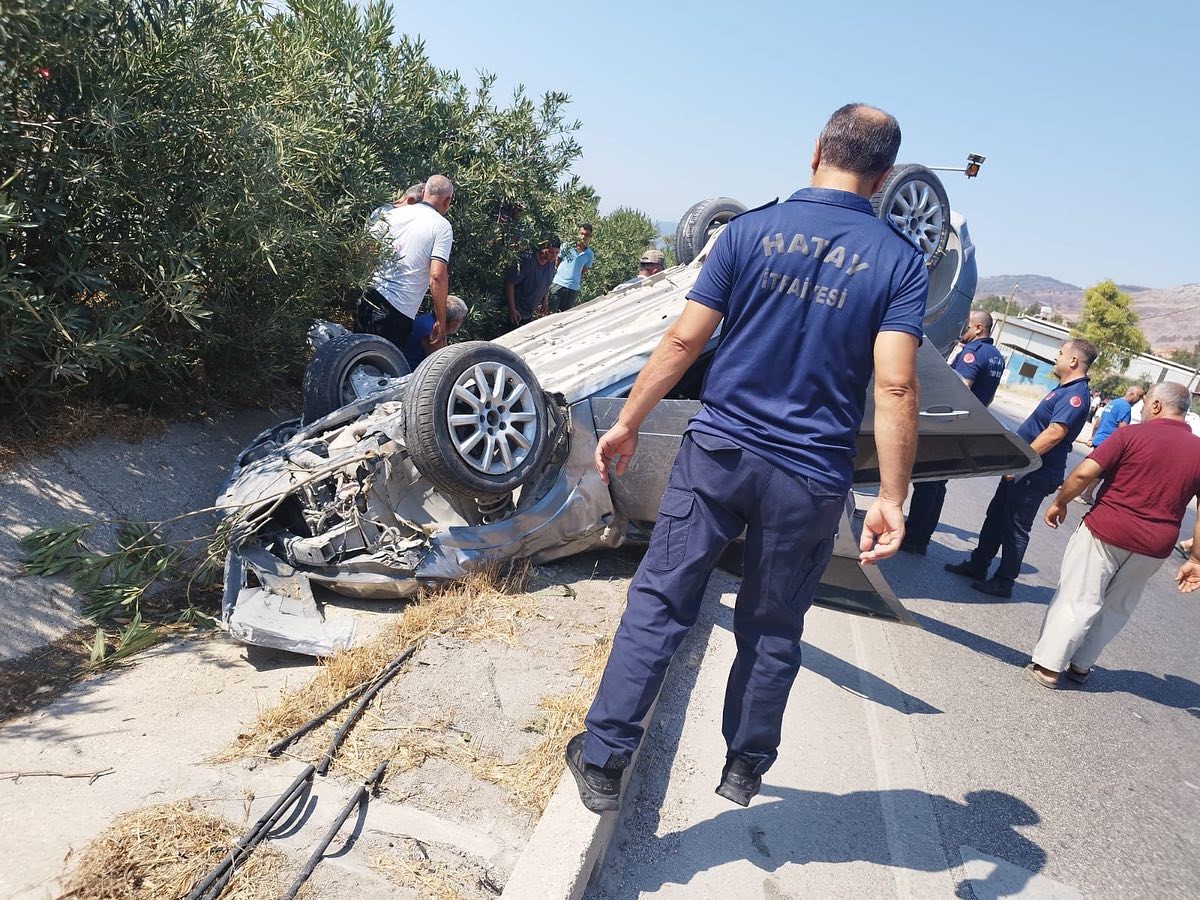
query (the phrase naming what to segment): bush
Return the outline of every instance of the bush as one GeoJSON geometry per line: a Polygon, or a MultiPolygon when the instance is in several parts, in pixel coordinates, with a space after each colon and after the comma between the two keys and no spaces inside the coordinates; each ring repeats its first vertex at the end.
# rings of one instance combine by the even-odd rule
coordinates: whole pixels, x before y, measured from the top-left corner
{"type": "Polygon", "coordinates": [[[331,314],[368,275],[378,250],[362,231],[369,211],[412,182],[442,171],[456,183],[452,289],[482,311],[485,298],[499,297],[500,274],[529,235],[594,211],[596,195],[568,172],[581,151],[563,111],[568,97],[551,92],[536,102],[518,92],[507,106],[494,101],[490,76],[472,87],[430,64],[420,42],[393,38],[391,8],[378,1],[359,9],[351,0],[295,0],[287,5],[250,0],[8,0],[0,11],[0,250],[0,413],[36,424],[66,391],[141,404],[188,403],[211,397],[253,401],[270,384],[297,378],[304,361],[302,337],[313,316],[331,314]]]}

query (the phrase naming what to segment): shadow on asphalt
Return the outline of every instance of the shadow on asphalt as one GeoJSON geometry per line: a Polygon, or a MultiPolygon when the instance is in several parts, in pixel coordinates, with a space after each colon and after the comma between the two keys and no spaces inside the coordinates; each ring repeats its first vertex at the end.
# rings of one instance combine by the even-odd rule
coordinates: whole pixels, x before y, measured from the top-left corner
{"type": "Polygon", "coordinates": [[[1084,686],[1072,686],[1073,690],[1094,693],[1127,693],[1170,708],[1184,710],[1194,717],[1200,718],[1200,684],[1180,676],[1168,674],[1161,678],[1146,672],[1130,670],[1113,670],[1095,667],[1084,686]]]}
{"type": "MultiPolygon", "coordinates": [[[[1014,586],[1012,599],[995,598],[972,589],[969,578],[944,572],[943,565],[948,562],[960,562],[968,558],[966,553],[948,550],[931,541],[928,555],[923,558],[899,554],[881,565],[881,570],[901,600],[913,598],[925,598],[943,602],[965,604],[1003,604],[1026,603],[1048,605],[1054,594],[1054,587],[1027,584],[1018,579],[1014,586]]],[[[1027,564],[1022,564],[1021,576],[1038,573],[1037,569],[1027,564]]]]}
{"type": "Polygon", "coordinates": [[[941,710],[910,694],[882,679],[838,657],[808,643],[802,645],[802,666],[843,689],[906,715],[917,714],[942,714],[941,710]]]}
{"type": "MultiPolygon", "coordinates": [[[[607,886],[603,896],[612,900],[630,900],[669,884],[688,885],[701,871],[746,860],[764,872],[773,873],[788,864],[866,862],[881,866],[932,872],[950,870],[958,864],[957,856],[948,860],[944,853],[889,834],[882,811],[886,803],[899,823],[915,820],[933,810],[948,848],[969,844],[989,855],[1016,863],[1004,871],[1004,886],[989,884],[993,875],[984,880],[958,883],[955,896],[965,898],[1011,896],[1013,871],[1030,879],[1046,865],[1047,853],[1016,829],[1040,823],[1040,816],[1026,801],[994,789],[969,792],[962,801],[917,790],[863,791],[837,794],[781,787],[765,783],[761,795],[769,802],[757,801],[746,809],[732,808],[694,826],[657,836],[651,833],[641,839],[638,856],[642,864],[626,875],[623,884],[607,886]]],[[[787,896],[785,887],[768,878],[762,884],[764,896],[787,896]]],[[[649,804],[662,801],[664,797],[643,795],[638,800],[649,804]]],[[[754,889],[746,884],[748,897],[754,889]]]]}
{"type": "Polygon", "coordinates": [[[1029,652],[1023,650],[1019,650],[962,628],[919,613],[913,613],[913,617],[922,628],[929,632],[1010,665],[1024,667],[1030,660],[1029,652]]]}

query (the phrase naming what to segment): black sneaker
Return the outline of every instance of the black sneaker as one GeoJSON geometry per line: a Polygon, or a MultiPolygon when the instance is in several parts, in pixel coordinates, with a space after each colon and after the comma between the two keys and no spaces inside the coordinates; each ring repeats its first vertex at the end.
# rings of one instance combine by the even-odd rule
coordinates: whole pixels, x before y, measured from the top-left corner
{"type": "Polygon", "coordinates": [[[972,589],[988,595],[1004,599],[1010,599],[1012,596],[1012,587],[1011,583],[1003,581],[994,578],[992,579],[972,581],[970,585],[972,589]]]}
{"type": "Polygon", "coordinates": [[[972,564],[970,560],[959,563],[946,563],[943,570],[962,576],[975,579],[985,579],[987,574],[986,571],[981,571],[972,564]]]}
{"type": "Polygon", "coordinates": [[[761,776],[754,773],[755,764],[736,756],[727,760],[722,773],[722,780],[716,790],[717,794],[745,807],[761,788],[761,776]]]}
{"type": "Polygon", "coordinates": [[[620,782],[622,772],[620,768],[603,768],[585,762],[583,758],[583,750],[586,732],[574,736],[567,745],[565,754],[568,767],[575,778],[583,805],[590,810],[598,813],[617,809],[619,804],[620,782]]]}

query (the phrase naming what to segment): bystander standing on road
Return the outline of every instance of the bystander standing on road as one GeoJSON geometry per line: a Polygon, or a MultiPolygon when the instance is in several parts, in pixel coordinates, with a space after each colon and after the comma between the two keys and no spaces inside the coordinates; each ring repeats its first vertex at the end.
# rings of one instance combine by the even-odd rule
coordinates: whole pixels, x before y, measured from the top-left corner
{"type": "Polygon", "coordinates": [[[864,413],[866,389],[874,370],[876,436],[881,488],[864,521],[860,558],[867,563],[893,555],[904,533],[903,512],[917,433],[916,356],[928,287],[924,258],[907,240],[873,215],[869,201],[893,165],[901,137],[896,119],[876,109],[855,104],[838,109],[824,128],[812,156],[812,185],[775,204],[740,215],[719,235],[678,320],[669,328],[635,382],[617,423],[599,440],[595,465],[606,482],[610,464],[619,478],[635,452],[642,420],[697,359],[719,324],[723,331],[701,394],[701,409],[690,422],[670,475],[648,549],[629,588],[627,605],[583,732],[568,743],[567,759],[584,804],[595,812],[618,807],[621,775],[642,737],[641,723],[662,684],[670,659],[697,617],[710,573],[724,548],[746,530],[745,572],[733,615],[738,652],[727,685],[722,730],[728,747],[717,793],[743,806],[756,794],[777,753],[787,696],[799,667],[802,624],[830,555],[852,475],[856,438],[864,413]],[[873,360],[861,350],[873,346],[873,360]]]}
{"type": "MultiPolygon", "coordinates": [[[[991,336],[993,325],[992,316],[986,310],[976,309],[971,311],[960,337],[962,347],[951,367],[986,408],[992,402],[1004,371],[1005,363],[1002,355],[994,346],[991,336]]],[[[900,550],[910,554],[924,555],[941,515],[947,488],[947,480],[918,482],[913,489],[906,526],[906,534],[900,550]]]]}
{"type": "Polygon", "coordinates": [[[504,284],[505,298],[509,314],[508,329],[515,328],[534,317],[546,314],[548,292],[555,273],[555,263],[562,243],[558,238],[548,236],[543,239],[537,248],[524,251],[519,257],[515,265],[505,273],[504,284]]]}
{"type": "Polygon", "coordinates": [[[371,234],[383,245],[382,259],[372,276],[371,284],[359,300],[356,312],[355,331],[383,336],[402,351],[407,344],[416,317],[427,290],[431,295],[435,322],[434,333],[438,338],[444,334],[449,280],[448,267],[453,238],[452,228],[445,217],[453,198],[453,184],[445,176],[435,175],[426,180],[422,202],[395,206],[385,210],[368,226],[371,234]]]}
{"type": "Polygon", "coordinates": [[[448,336],[457,332],[465,320],[468,310],[466,303],[457,295],[448,295],[446,303],[446,329],[440,337],[434,337],[435,318],[432,312],[419,315],[414,321],[413,328],[403,352],[411,369],[415,369],[423,360],[437,350],[446,347],[448,336]]]}
{"type": "Polygon", "coordinates": [[[549,297],[549,309],[553,312],[561,312],[572,308],[577,301],[583,279],[594,263],[594,254],[589,245],[593,229],[589,223],[579,224],[576,243],[562,247],[558,256],[558,268],[554,275],[549,297]]]}
{"type": "Polygon", "coordinates": [[[947,571],[969,577],[973,589],[992,596],[1010,598],[1029,541],[1030,531],[1042,500],[1061,484],[1071,446],[1087,419],[1089,388],[1087,372],[1097,355],[1096,346],[1087,340],[1073,339],[1062,344],[1052,370],[1061,385],[1047,394],[1016,432],[1042,457],[1042,467],[1022,477],[1005,476],[1000,480],[981,527],[977,546],[967,561],[944,565],[947,571]],[[1002,552],[1001,561],[994,575],[989,579],[988,572],[997,552],[1002,552]]]}
{"type": "MultiPolygon", "coordinates": [[[[1126,427],[1131,423],[1132,408],[1135,403],[1140,406],[1145,391],[1140,387],[1130,387],[1122,398],[1117,398],[1109,404],[1092,434],[1089,446],[1094,449],[1099,447],[1113,434],[1119,429],[1126,427]]],[[[1096,480],[1089,484],[1086,489],[1074,499],[1091,506],[1095,501],[1095,493],[1100,481],[1096,480]]],[[[1141,417],[1139,409],[1139,422],[1141,417]]]]}
{"type": "MultiPolygon", "coordinates": [[[[1185,421],[1191,400],[1185,386],[1165,381],[1154,386],[1144,399],[1144,423],[1117,431],[1073,470],[1044,516],[1047,524],[1055,529],[1065,520],[1067,503],[1103,474],[1105,486],[1066,547],[1058,587],[1047,611],[1028,671],[1035,683],[1056,688],[1061,673],[1081,684],[1109,642],[1120,632],[1134,610],[1146,584],[1172,552],[1187,505],[1200,496],[1200,438],[1192,434],[1185,421]]],[[[1200,556],[1192,552],[1175,575],[1181,593],[1200,589],[1200,556]]],[[[1200,536],[1200,517],[1192,539],[1200,536]]]]}

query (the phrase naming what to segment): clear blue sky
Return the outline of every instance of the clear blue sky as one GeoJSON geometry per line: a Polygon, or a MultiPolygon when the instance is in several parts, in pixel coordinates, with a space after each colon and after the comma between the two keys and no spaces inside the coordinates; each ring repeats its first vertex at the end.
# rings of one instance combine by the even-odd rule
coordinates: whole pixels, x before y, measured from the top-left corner
{"type": "Polygon", "coordinates": [[[403,3],[395,11],[397,31],[423,37],[431,60],[475,83],[477,70],[497,74],[499,98],[521,83],[534,97],[549,89],[570,93],[568,113],[584,123],[578,135],[585,154],[573,170],[600,193],[602,212],[630,205],[657,219],[674,220],[698,198],[724,194],[754,205],[806,184],[812,142],[830,112],[845,101],[878,104],[899,118],[904,135],[900,161],[958,165],[970,151],[988,156],[980,178],[944,174],[953,207],[967,216],[983,275],[1038,273],[1086,286],[1103,278],[1155,287],[1200,281],[1200,193],[1196,163],[1200,161],[1200,6],[1193,2],[950,3],[937,5],[692,2],[686,3],[505,3],[452,0],[448,3],[403,3]]]}

